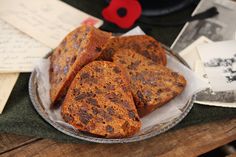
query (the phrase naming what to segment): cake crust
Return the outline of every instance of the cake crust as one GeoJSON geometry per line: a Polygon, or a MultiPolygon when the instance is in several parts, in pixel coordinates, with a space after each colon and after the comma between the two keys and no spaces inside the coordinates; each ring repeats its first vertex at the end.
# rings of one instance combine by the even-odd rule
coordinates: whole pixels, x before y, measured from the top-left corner
{"type": "Polygon", "coordinates": [[[145,57],[150,59],[157,64],[159,64],[166,65],[167,61],[165,51],[162,47],[160,43],[158,42],[153,38],[147,35],[135,35],[131,36],[127,36],[115,37],[110,39],[102,52],[101,56],[98,58],[104,60],[112,61],[112,57],[116,52],[121,50],[124,49],[128,49],[132,50],[141,55],[145,57]]]}

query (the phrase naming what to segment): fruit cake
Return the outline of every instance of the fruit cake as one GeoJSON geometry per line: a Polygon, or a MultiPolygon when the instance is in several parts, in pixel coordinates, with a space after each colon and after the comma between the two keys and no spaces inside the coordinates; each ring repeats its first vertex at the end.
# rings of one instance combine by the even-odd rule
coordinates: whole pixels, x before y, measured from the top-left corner
{"type": "Polygon", "coordinates": [[[158,107],[166,103],[178,95],[183,91],[186,84],[185,78],[181,75],[160,64],[158,65],[151,60],[131,50],[127,49],[122,49],[124,50],[117,51],[112,58],[115,63],[120,66],[126,70],[129,76],[131,83],[131,88],[134,98],[139,115],[141,117],[151,112],[158,107]]]}
{"type": "Polygon", "coordinates": [[[55,49],[50,58],[50,81],[51,87],[50,91],[51,107],[52,107],[59,103],[63,98],[71,82],[77,73],[83,66],[92,61],[96,59],[101,53],[102,48],[107,42],[111,35],[111,34],[100,30],[93,27],[94,26],[88,26],[84,25],[74,30],[68,34],[56,49],[55,49]]]}
{"type": "Polygon", "coordinates": [[[93,61],[81,69],[76,76],[70,86],[61,107],[61,113],[64,120],[79,130],[102,137],[111,138],[119,138],[131,136],[138,132],[141,126],[141,124],[133,99],[126,73],[119,67],[112,62],[104,61],[93,61]]]}
{"type": "Polygon", "coordinates": [[[120,50],[123,49],[130,49],[152,60],[158,64],[161,64],[166,65],[167,62],[166,57],[165,51],[161,46],[159,42],[158,42],[153,38],[147,35],[136,35],[132,36],[116,37],[110,39],[107,44],[107,46],[103,49],[102,54],[99,58],[99,59],[103,60],[107,60],[112,61],[112,57],[115,53],[115,52],[120,50]]]}

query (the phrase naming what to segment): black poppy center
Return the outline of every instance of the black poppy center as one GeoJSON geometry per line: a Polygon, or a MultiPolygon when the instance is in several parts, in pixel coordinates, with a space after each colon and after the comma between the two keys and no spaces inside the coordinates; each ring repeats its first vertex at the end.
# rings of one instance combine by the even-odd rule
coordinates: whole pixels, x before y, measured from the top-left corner
{"type": "Polygon", "coordinates": [[[122,17],[126,16],[127,12],[127,9],[122,7],[117,10],[117,14],[121,17],[122,17]]]}

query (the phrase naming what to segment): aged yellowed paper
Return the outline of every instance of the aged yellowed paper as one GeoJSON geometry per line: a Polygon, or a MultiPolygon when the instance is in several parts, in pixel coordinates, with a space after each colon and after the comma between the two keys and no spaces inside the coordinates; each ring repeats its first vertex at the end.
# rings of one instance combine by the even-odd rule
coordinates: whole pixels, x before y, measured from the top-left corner
{"type": "Polygon", "coordinates": [[[33,69],[38,59],[43,57],[52,50],[48,47],[39,42],[25,34],[21,32],[9,24],[2,20],[0,20],[0,69],[0,73],[24,72],[31,72],[33,69]]]}
{"type": "Polygon", "coordinates": [[[82,24],[89,24],[93,25],[97,27],[101,26],[103,22],[102,21],[70,6],[65,3],[61,1],[55,0],[0,0],[0,17],[6,21],[20,30],[31,36],[37,40],[52,48],[54,48],[59,44],[66,34],[82,24]]]}
{"type": "Polygon", "coordinates": [[[1,114],[7,101],[14,86],[19,74],[17,73],[14,73],[10,74],[0,74],[0,114],[1,114]]]}
{"type": "Polygon", "coordinates": [[[40,58],[50,51],[51,49],[47,47],[28,36],[16,29],[12,26],[2,20],[0,20],[0,74],[0,113],[2,113],[4,107],[13,88],[18,77],[19,73],[9,73],[12,72],[28,72],[32,71],[34,67],[34,63],[33,62],[40,58]],[[7,73],[2,73],[2,72],[6,72],[7,73]]]}

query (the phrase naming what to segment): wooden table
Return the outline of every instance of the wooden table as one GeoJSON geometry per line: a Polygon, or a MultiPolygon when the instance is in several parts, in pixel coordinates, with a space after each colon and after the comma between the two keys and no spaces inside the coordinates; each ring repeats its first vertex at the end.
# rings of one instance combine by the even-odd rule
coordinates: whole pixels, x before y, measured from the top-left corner
{"type": "Polygon", "coordinates": [[[84,156],[86,157],[99,156],[97,157],[104,156],[127,157],[131,156],[140,157],[165,156],[169,156],[171,157],[176,156],[187,157],[200,155],[232,141],[236,140],[236,118],[210,123],[192,126],[174,131],[168,132],[147,140],[139,142],[134,143],[122,144],[97,144],[93,143],[79,144],[64,143],[51,140],[47,139],[38,138],[34,138],[10,134],[0,134],[0,157],[15,156],[23,157],[24,156],[36,157],[40,156],[51,157],[49,156],[66,157],[84,156]]]}

